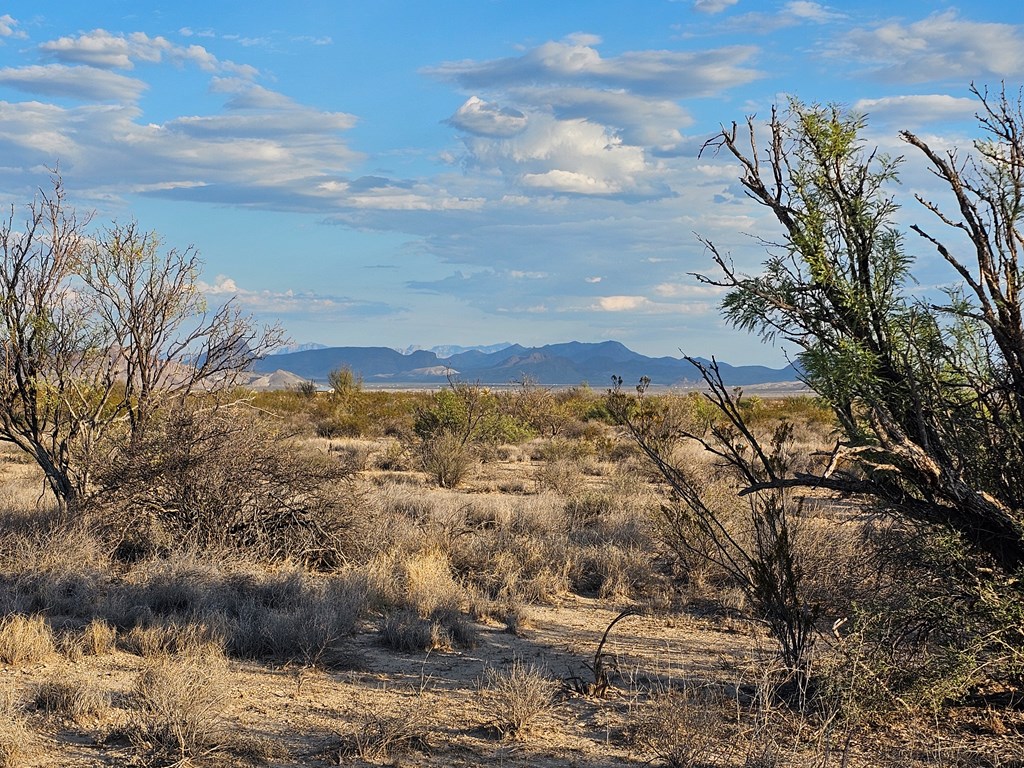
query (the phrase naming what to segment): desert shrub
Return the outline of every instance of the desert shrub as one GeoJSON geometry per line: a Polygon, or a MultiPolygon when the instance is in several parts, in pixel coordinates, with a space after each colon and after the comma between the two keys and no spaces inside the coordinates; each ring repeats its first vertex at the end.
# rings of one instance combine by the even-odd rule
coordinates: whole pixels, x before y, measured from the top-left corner
{"type": "Polygon", "coordinates": [[[347,530],[354,502],[345,469],[337,462],[318,453],[302,451],[285,437],[233,409],[209,412],[196,407],[183,407],[164,418],[129,452],[106,469],[98,479],[102,490],[94,499],[95,508],[110,535],[118,539],[121,555],[136,557],[177,549],[234,550],[263,559],[291,559],[321,566],[335,566],[344,561],[347,530]]]}
{"type": "Polygon", "coordinates": [[[187,656],[182,657],[165,657],[154,662],[138,676],[131,694],[132,709],[126,729],[126,735],[135,749],[144,754],[178,761],[200,757],[214,750],[228,739],[221,712],[222,702],[218,689],[224,661],[216,656],[187,656]]]}
{"type": "Polygon", "coordinates": [[[329,578],[326,582],[306,587],[298,599],[270,608],[252,599],[240,605],[226,623],[227,649],[232,655],[248,658],[272,658],[282,661],[299,662],[307,666],[344,667],[353,665],[356,660],[355,654],[346,644],[366,606],[367,594],[366,580],[359,574],[349,572],[329,578]]]}
{"type": "Polygon", "coordinates": [[[688,686],[683,688],[657,691],[632,711],[627,733],[629,741],[638,752],[659,760],[672,768],[701,768],[706,765],[719,764],[718,759],[731,757],[734,752],[735,727],[730,727],[730,719],[735,720],[735,704],[731,713],[728,701],[721,691],[699,686],[688,686]]]}
{"type": "Polygon", "coordinates": [[[295,393],[300,397],[308,399],[316,398],[319,388],[316,382],[311,380],[305,380],[294,386],[295,393]]]}
{"type": "Polygon", "coordinates": [[[569,591],[569,575],[572,563],[561,498],[553,493],[545,493],[525,499],[508,500],[505,504],[472,512],[470,522],[478,527],[475,536],[454,539],[450,552],[453,566],[465,583],[474,586],[490,598],[500,600],[513,599],[547,603],[569,591]]]}
{"type": "Polygon", "coordinates": [[[396,547],[379,553],[370,564],[371,587],[376,593],[378,599],[387,605],[410,609],[422,617],[427,617],[438,611],[454,611],[460,608],[466,597],[465,589],[456,581],[448,555],[439,550],[417,551],[396,547]]]}
{"type": "Polygon", "coordinates": [[[28,616],[13,614],[0,618],[0,662],[15,666],[19,666],[43,660],[55,654],[56,650],[53,633],[47,621],[40,615],[28,616]]]}
{"type": "Polygon", "coordinates": [[[643,592],[645,587],[652,582],[652,556],[649,551],[633,547],[624,548],[612,543],[583,545],[574,556],[570,577],[574,591],[584,594],[596,593],[600,598],[630,598],[643,592]]]}
{"type": "Polygon", "coordinates": [[[455,610],[439,610],[425,617],[407,608],[399,608],[387,612],[380,622],[379,629],[380,642],[386,647],[403,652],[426,652],[434,650],[449,650],[453,648],[472,648],[477,644],[478,638],[476,630],[460,612],[455,610]]]}
{"type": "Polygon", "coordinates": [[[400,441],[392,439],[388,441],[383,450],[378,453],[374,460],[374,466],[378,469],[388,471],[406,471],[410,469],[410,462],[407,449],[400,441]]]}
{"type": "Polygon", "coordinates": [[[191,618],[158,620],[142,625],[134,626],[120,638],[120,645],[125,651],[144,657],[154,657],[175,654],[199,654],[209,651],[215,653],[223,652],[225,641],[221,627],[191,618]]]}
{"type": "Polygon", "coordinates": [[[346,440],[336,443],[332,442],[328,446],[328,453],[339,461],[343,467],[352,472],[359,472],[367,469],[372,451],[372,443],[367,441],[351,440],[346,440]]]}
{"type": "Polygon", "coordinates": [[[86,717],[99,715],[111,707],[111,699],[108,692],[98,687],[94,682],[75,678],[66,673],[58,673],[36,686],[33,698],[35,706],[40,710],[60,716],[76,720],[86,717]]]}
{"type": "Polygon", "coordinates": [[[597,493],[592,492],[573,495],[566,500],[564,511],[568,532],[573,533],[592,529],[599,524],[601,519],[610,516],[616,505],[616,500],[607,494],[597,493]]]}
{"type": "Polygon", "coordinates": [[[475,459],[471,447],[467,446],[457,435],[446,429],[425,439],[420,448],[422,465],[425,472],[442,488],[455,488],[467,478],[475,463],[475,459]]]}
{"type": "Polygon", "coordinates": [[[393,714],[370,711],[362,713],[352,725],[340,734],[342,744],[335,750],[331,750],[340,765],[346,758],[357,757],[361,760],[376,763],[395,760],[397,756],[428,746],[430,715],[422,701],[416,701],[402,707],[399,713],[393,714]]]}
{"type": "Polygon", "coordinates": [[[541,490],[547,490],[566,496],[573,496],[581,493],[585,486],[585,479],[580,464],[572,459],[557,459],[545,463],[538,471],[536,477],[537,486],[541,490]]]}
{"type": "Polygon", "coordinates": [[[523,738],[530,730],[551,713],[555,705],[555,696],[558,686],[545,669],[517,658],[508,666],[499,670],[487,668],[480,686],[481,695],[486,708],[492,718],[491,723],[502,737],[523,738]]]}

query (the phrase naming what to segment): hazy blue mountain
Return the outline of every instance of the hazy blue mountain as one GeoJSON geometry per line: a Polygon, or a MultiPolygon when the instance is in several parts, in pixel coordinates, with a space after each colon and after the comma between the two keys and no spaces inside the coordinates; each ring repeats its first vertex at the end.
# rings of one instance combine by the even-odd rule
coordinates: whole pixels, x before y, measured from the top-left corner
{"type": "MultiPolygon", "coordinates": [[[[444,384],[449,370],[461,380],[491,385],[504,385],[527,378],[542,385],[569,386],[587,383],[598,388],[609,386],[613,376],[621,376],[625,385],[633,385],[643,376],[649,377],[654,385],[667,386],[695,383],[701,378],[693,366],[681,358],[667,357],[652,358],[636,353],[618,342],[608,341],[599,343],[572,342],[528,348],[515,344],[491,352],[473,349],[443,358],[433,351],[419,350],[406,354],[384,347],[340,347],[308,350],[278,355],[257,362],[252,369],[257,373],[269,373],[281,369],[324,384],[331,370],[347,365],[369,385],[376,383],[417,385],[444,384]]],[[[795,381],[799,376],[792,365],[779,369],[757,366],[736,366],[718,363],[726,384],[740,386],[795,381]]]]}
{"type": "Polygon", "coordinates": [[[504,342],[490,345],[461,346],[457,345],[441,345],[428,348],[424,348],[416,346],[412,346],[400,351],[404,354],[411,354],[412,352],[424,350],[434,352],[440,358],[446,359],[459,354],[476,351],[487,353],[498,352],[514,345],[509,342],[504,342]]]}

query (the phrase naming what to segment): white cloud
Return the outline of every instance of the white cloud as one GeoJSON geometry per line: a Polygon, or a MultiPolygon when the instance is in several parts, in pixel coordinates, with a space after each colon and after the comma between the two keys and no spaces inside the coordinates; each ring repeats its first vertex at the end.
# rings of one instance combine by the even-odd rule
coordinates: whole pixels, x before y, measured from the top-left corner
{"type": "Polygon", "coordinates": [[[67,97],[85,101],[116,101],[135,102],[148,86],[143,81],[90,66],[71,66],[52,64],[0,69],[0,85],[5,85],[29,93],[50,96],[67,97]]]}
{"type": "Polygon", "coordinates": [[[619,296],[608,296],[599,298],[595,307],[603,311],[612,312],[635,311],[649,306],[653,303],[645,297],[641,296],[617,295],[619,296]]]}
{"type": "Polygon", "coordinates": [[[967,21],[960,18],[955,10],[948,10],[909,24],[891,21],[871,27],[861,27],[849,32],[830,52],[833,56],[851,59],[866,64],[873,74],[888,81],[916,83],[951,79],[966,82],[976,79],[1021,77],[1024,73],[1024,27],[1005,23],[967,21]]]}
{"type": "Polygon", "coordinates": [[[448,121],[454,127],[480,136],[499,137],[510,137],[524,130],[527,124],[527,116],[518,110],[486,102],[474,95],[464,103],[448,121]]]}
{"type": "Polygon", "coordinates": [[[818,23],[824,23],[845,17],[844,15],[831,10],[827,7],[809,0],[792,0],[783,6],[783,13],[797,19],[818,23]]]}
{"type": "Polygon", "coordinates": [[[600,297],[596,303],[589,308],[594,311],[614,313],[655,314],[682,314],[691,315],[708,313],[714,309],[714,305],[709,302],[697,302],[665,303],[652,301],[644,296],[630,295],[600,297]]]}
{"type": "Polygon", "coordinates": [[[846,14],[836,11],[829,7],[809,0],[790,0],[773,12],[754,11],[731,17],[723,23],[725,27],[732,30],[741,30],[752,34],[765,35],[782,29],[809,24],[826,24],[847,18],[846,14]]]}
{"type": "Polygon", "coordinates": [[[682,98],[714,93],[760,76],[757,71],[743,66],[755,49],[736,47],[699,52],[635,51],[604,59],[595,47],[601,41],[594,36],[579,33],[559,42],[548,42],[525,51],[521,56],[495,60],[451,62],[423,71],[458,84],[474,92],[447,122],[464,133],[463,167],[498,173],[516,192],[531,195],[642,196],[667,194],[662,159],[697,151],[693,141],[681,133],[694,119],[679,103],[682,98]]]}
{"type": "Polygon", "coordinates": [[[235,280],[225,275],[218,275],[212,283],[198,282],[197,286],[200,291],[218,303],[233,300],[245,310],[278,318],[290,316],[312,316],[320,321],[393,314],[400,310],[383,303],[338,296],[325,295],[312,292],[300,292],[292,290],[254,290],[240,287],[235,280]]]}
{"type": "Polygon", "coordinates": [[[605,127],[582,120],[557,120],[547,115],[536,114],[530,117],[526,129],[517,136],[499,140],[470,136],[465,139],[471,162],[481,167],[499,169],[508,181],[531,189],[592,195],[643,191],[650,170],[642,148],[625,144],[605,127]]]}
{"type": "Polygon", "coordinates": [[[166,59],[178,63],[190,63],[207,72],[228,72],[241,77],[254,78],[259,72],[253,67],[219,59],[200,45],[177,46],[161,36],[151,37],[144,33],[113,34],[101,28],[75,36],[65,36],[58,39],[42,43],[38,49],[63,64],[81,64],[104,69],[133,69],[136,63],[157,64],[166,59]]]}
{"type": "Polygon", "coordinates": [[[22,30],[18,29],[19,25],[18,21],[8,14],[3,14],[0,18],[0,37],[26,38],[26,33],[22,30]]]}
{"type": "Polygon", "coordinates": [[[736,4],[739,0],[694,0],[693,5],[695,10],[702,13],[715,14],[719,13],[736,4]]]}
{"type": "Polygon", "coordinates": [[[977,99],[941,94],[907,95],[869,99],[861,99],[854,103],[853,110],[859,113],[867,114],[872,123],[882,120],[888,122],[901,122],[903,127],[938,121],[971,119],[977,110],[978,104],[977,99]]]}
{"type": "Polygon", "coordinates": [[[543,83],[561,86],[595,86],[674,98],[719,94],[724,89],[748,83],[760,77],[762,73],[745,66],[756,50],[750,46],[736,46],[692,52],[650,50],[629,52],[605,59],[593,46],[593,38],[576,37],[566,41],[545,43],[517,57],[480,61],[449,62],[423,70],[427,74],[457,83],[469,89],[522,86],[543,83]]]}

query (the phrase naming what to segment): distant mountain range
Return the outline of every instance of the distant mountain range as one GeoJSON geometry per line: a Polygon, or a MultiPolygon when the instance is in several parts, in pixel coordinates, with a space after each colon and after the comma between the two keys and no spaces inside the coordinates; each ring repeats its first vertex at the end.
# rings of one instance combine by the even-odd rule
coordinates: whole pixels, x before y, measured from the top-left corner
{"type": "MultiPolygon", "coordinates": [[[[330,370],[348,366],[369,385],[412,386],[430,386],[444,384],[449,371],[461,380],[489,385],[506,385],[526,378],[541,385],[570,386],[586,383],[599,388],[608,386],[615,375],[631,386],[646,375],[655,386],[682,386],[696,384],[701,378],[692,365],[683,359],[670,357],[653,358],[636,353],[618,342],[607,341],[599,343],[572,342],[528,348],[518,345],[498,345],[496,350],[473,348],[443,357],[434,351],[416,350],[407,354],[385,347],[339,347],[307,349],[270,356],[259,361],[253,367],[254,373],[265,374],[286,371],[304,379],[326,384],[330,370]]],[[[791,365],[778,370],[762,366],[734,366],[719,362],[724,382],[732,387],[797,382],[799,372],[791,365]]]]}

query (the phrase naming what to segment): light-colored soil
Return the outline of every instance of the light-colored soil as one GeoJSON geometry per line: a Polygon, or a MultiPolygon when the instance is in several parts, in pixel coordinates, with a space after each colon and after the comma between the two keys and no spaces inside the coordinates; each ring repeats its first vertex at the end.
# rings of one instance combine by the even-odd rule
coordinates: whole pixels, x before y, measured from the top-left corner
{"type": "MultiPolygon", "coordinates": [[[[372,627],[354,637],[346,651],[357,668],[343,671],[232,662],[219,678],[218,719],[243,733],[268,739],[289,755],[268,759],[264,765],[281,766],[360,764],[358,757],[339,754],[348,734],[374,718],[407,718],[422,729],[425,741],[413,750],[382,760],[408,766],[581,766],[644,765],[651,756],[633,749],[625,735],[630,712],[652,687],[666,688],[687,679],[735,682],[737,660],[748,659],[756,646],[751,635],[720,631],[700,619],[629,616],[615,625],[603,650],[613,655],[613,687],[602,700],[573,691],[573,686],[594,678],[588,666],[607,626],[619,612],[591,598],[566,598],[560,605],[530,607],[530,627],[517,636],[494,624],[479,624],[479,643],[473,650],[406,654],[382,648],[372,627]],[[520,739],[502,739],[492,725],[493,716],[480,690],[486,669],[501,670],[517,659],[540,666],[562,683],[553,709],[520,739]]],[[[36,686],[62,671],[112,693],[114,708],[100,719],[56,726],[52,717],[37,712],[29,717],[41,737],[27,766],[85,766],[118,765],[130,758],[123,744],[102,744],[102,736],[126,716],[118,709],[147,660],[121,651],[71,662],[62,657],[24,667],[0,669],[0,684],[27,705],[36,686]]]]}

